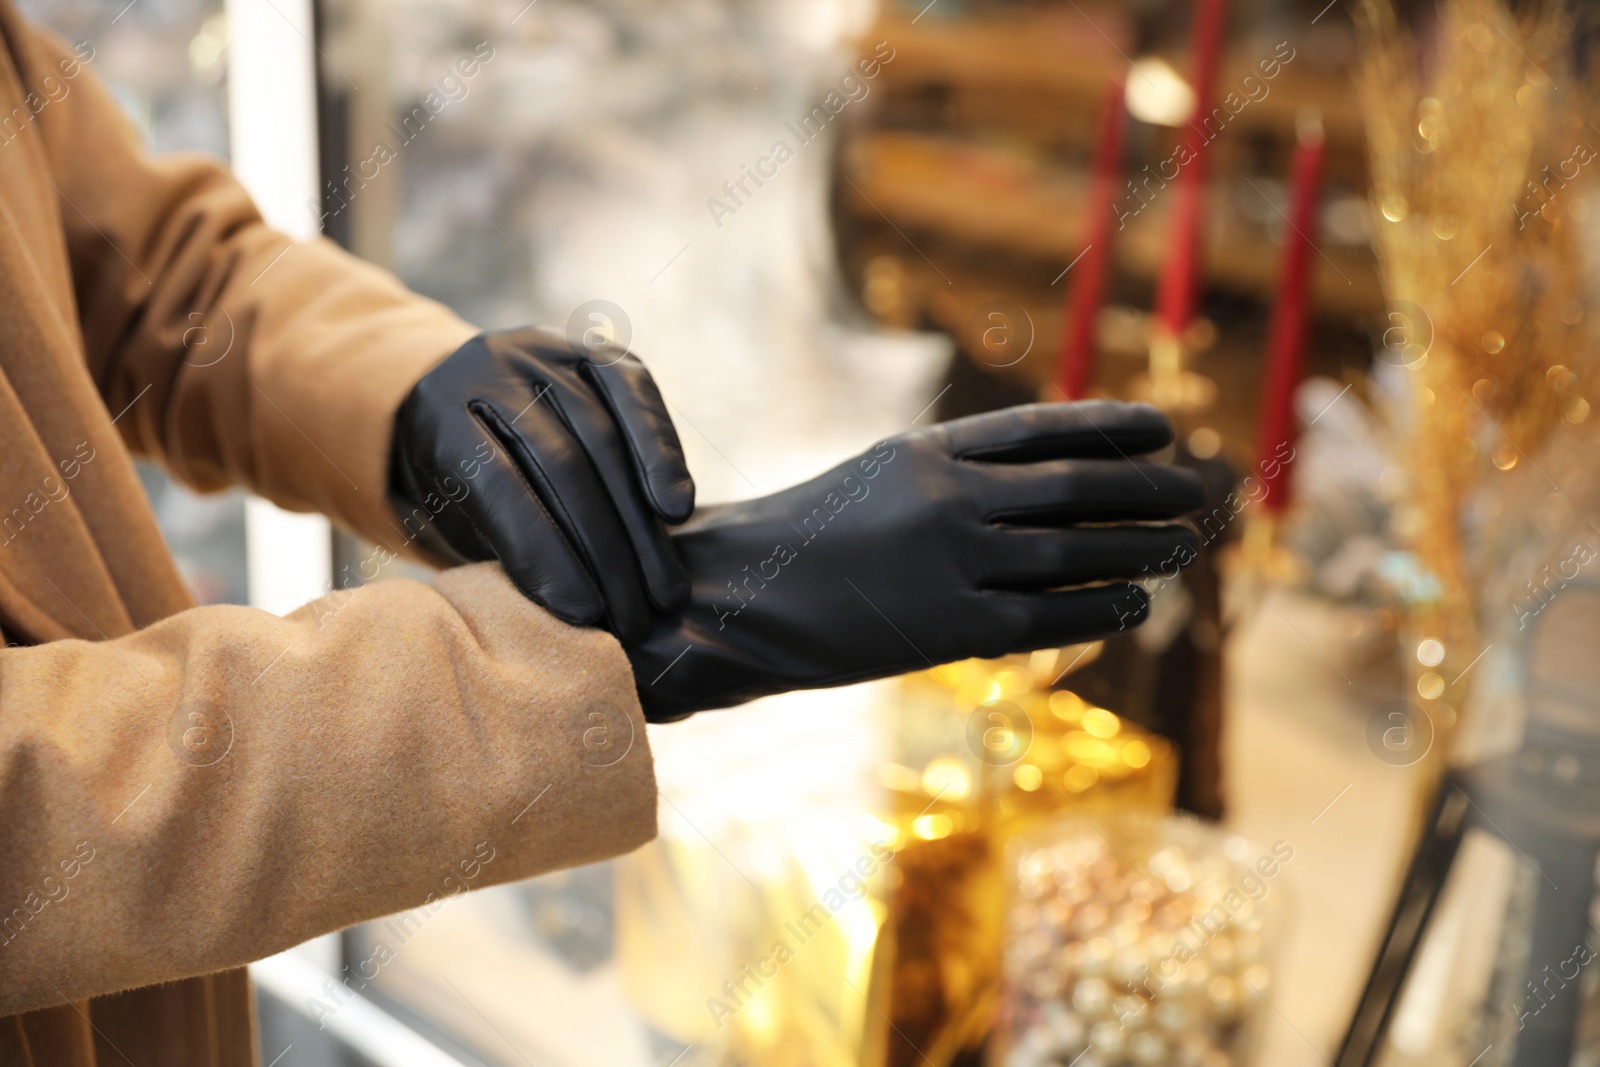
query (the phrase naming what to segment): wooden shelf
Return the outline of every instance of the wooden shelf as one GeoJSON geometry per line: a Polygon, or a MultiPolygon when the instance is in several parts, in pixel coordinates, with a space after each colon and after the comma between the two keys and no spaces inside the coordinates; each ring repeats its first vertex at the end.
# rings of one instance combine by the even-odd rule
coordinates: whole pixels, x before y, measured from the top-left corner
{"type": "MultiPolygon", "coordinates": [[[[934,234],[944,239],[1066,266],[1083,250],[1083,177],[1075,171],[1045,165],[1005,149],[926,134],[879,132],[861,135],[850,144],[843,160],[842,203],[862,225],[882,225],[885,219],[905,232],[934,234]]],[[[1227,189],[1213,183],[1205,232],[1203,266],[1206,285],[1271,302],[1282,249],[1265,231],[1240,216],[1227,189]]],[[[1324,315],[1360,316],[1376,312],[1384,303],[1371,250],[1322,242],[1312,278],[1317,308],[1324,315]]],[[[1174,196],[1170,185],[1115,234],[1114,264],[1118,270],[1136,278],[1155,280],[1164,255],[1167,214],[1174,196]]]]}
{"type": "MultiPolygon", "coordinates": [[[[1017,13],[946,20],[925,16],[914,23],[895,13],[881,19],[874,38],[893,41],[896,58],[883,67],[882,82],[892,92],[942,86],[957,90],[1003,90],[1029,98],[1047,95],[1058,108],[1097,110],[1108,82],[1135,57],[1134,30],[1123,8],[1083,5],[1021,10],[1017,13]]],[[[1268,91],[1229,120],[1233,137],[1272,134],[1292,142],[1296,117],[1304,106],[1320,110],[1332,155],[1354,148],[1358,156],[1363,142],[1362,122],[1347,73],[1320,68],[1308,60],[1315,43],[1303,37],[1292,43],[1293,57],[1271,81],[1262,80],[1258,63],[1273,57],[1278,41],[1256,36],[1235,40],[1220,64],[1216,88],[1219,99],[1232,90],[1243,96],[1246,76],[1254,75],[1268,91]]],[[[1186,55],[1161,55],[1180,73],[1187,65],[1186,55]]],[[[1081,125],[1081,115],[1063,115],[1064,124],[1081,125]]]]}
{"type": "Polygon", "coordinates": [[[892,41],[897,55],[883,70],[884,83],[897,88],[933,84],[1003,86],[1022,91],[1072,95],[1099,94],[1111,76],[1126,63],[1122,57],[1133,48],[1131,23],[1118,9],[1084,4],[1093,21],[1065,5],[1057,7],[949,20],[931,16],[912,20],[894,13],[881,18],[873,38],[892,41]]]}

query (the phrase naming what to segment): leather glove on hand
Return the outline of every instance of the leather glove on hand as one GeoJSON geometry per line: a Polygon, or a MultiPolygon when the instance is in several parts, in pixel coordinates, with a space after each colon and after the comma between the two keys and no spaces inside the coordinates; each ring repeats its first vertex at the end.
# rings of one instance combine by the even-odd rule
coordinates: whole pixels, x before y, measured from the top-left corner
{"type": "Polygon", "coordinates": [[[411,536],[450,563],[496,559],[523,593],[565,621],[582,625],[603,624],[625,643],[644,637],[655,610],[672,611],[683,605],[689,586],[663,524],[683,522],[693,510],[694,486],[664,402],[644,364],[618,347],[577,347],[551,331],[528,329],[480,334],[419,380],[396,415],[390,489],[411,536]]]}
{"type": "Polygon", "coordinates": [[[1149,603],[1143,590],[1125,581],[1167,564],[1192,562],[1196,550],[1193,532],[1177,525],[1097,525],[1172,520],[1201,506],[1205,496],[1194,474],[1171,466],[1128,459],[1166,447],[1173,436],[1165,419],[1151,406],[1090,402],[1026,406],[954,421],[898,436],[808,482],[764,498],[703,509],[672,538],[693,586],[688,605],[678,616],[658,619],[646,640],[628,650],[646,717],[659,722],[781,691],[862,681],[969,657],[990,657],[1099,638],[1142,621],[1149,603]]]}

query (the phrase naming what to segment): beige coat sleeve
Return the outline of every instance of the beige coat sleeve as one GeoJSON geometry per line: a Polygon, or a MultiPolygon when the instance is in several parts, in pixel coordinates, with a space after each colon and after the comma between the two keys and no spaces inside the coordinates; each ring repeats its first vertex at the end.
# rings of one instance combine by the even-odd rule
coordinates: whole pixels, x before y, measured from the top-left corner
{"type": "Polygon", "coordinates": [[[282,619],[239,606],[198,607],[111,642],[62,641],[0,651],[0,836],[0,1016],[239,965],[320,934],[472,889],[617,855],[653,837],[657,802],[651,762],[628,662],[610,635],[568,626],[527,602],[493,563],[442,571],[431,584],[394,579],[323,599],[282,619]]]}
{"type": "Polygon", "coordinates": [[[204,492],[239,483],[289,509],[323,512],[353,531],[399,548],[393,516],[384,501],[393,413],[418,377],[477,332],[444,307],[408,291],[394,277],[322,240],[298,243],[265,225],[247,193],[219,162],[192,154],[156,158],[146,153],[133,126],[94,74],[94,66],[57,38],[20,18],[6,5],[5,36],[15,51],[25,85],[56,90],[34,120],[45,147],[54,197],[58,198],[88,364],[112,413],[128,410],[117,426],[132,451],[161,461],[178,479],[204,492]]]}

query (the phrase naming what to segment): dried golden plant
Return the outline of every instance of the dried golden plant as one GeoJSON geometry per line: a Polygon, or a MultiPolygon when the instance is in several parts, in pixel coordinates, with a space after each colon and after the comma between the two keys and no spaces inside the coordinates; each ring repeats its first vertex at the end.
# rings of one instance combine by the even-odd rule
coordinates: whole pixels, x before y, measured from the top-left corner
{"type": "Polygon", "coordinates": [[[1600,168],[1600,131],[1586,120],[1598,95],[1573,70],[1574,31],[1568,16],[1554,3],[1540,3],[1516,19],[1499,0],[1443,0],[1425,32],[1403,28],[1389,0],[1366,0],[1357,19],[1363,50],[1357,85],[1369,142],[1375,250],[1401,344],[1390,345],[1409,367],[1408,409],[1400,413],[1400,463],[1408,484],[1399,528],[1440,586],[1439,598],[1420,609],[1416,629],[1445,643],[1447,658],[1417,682],[1420,696],[1460,706],[1462,694],[1446,687],[1478,654],[1483,591],[1493,562],[1482,557],[1486,531],[1471,525],[1474,505],[1506,472],[1528,467],[1559,426],[1587,421],[1596,380],[1600,309],[1589,306],[1582,232],[1600,168]]]}

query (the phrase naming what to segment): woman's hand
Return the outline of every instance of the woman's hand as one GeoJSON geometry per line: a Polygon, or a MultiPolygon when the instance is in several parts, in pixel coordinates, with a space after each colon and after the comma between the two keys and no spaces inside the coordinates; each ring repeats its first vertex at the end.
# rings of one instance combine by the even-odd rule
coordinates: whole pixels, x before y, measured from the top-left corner
{"type": "Polygon", "coordinates": [[[496,559],[523,593],[568,623],[605,626],[625,644],[644,638],[655,612],[672,612],[683,605],[689,588],[664,526],[690,517],[695,490],[665,403],[643,363],[621,348],[574,346],[554,332],[528,329],[478,335],[418,381],[396,416],[390,489],[408,529],[422,545],[453,563],[496,559]]]}
{"type": "Polygon", "coordinates": [[[764,498],[703,509],[672,538],[692,587],[683,611],[657,619],[647,638],[628,650],[646,717],[659,722],[785,690],[828,686],[875,678],[973,656],[989,657],[1099,638],[1143,621],[1148,601],[1133,579],[1195,559],[1195,537],[1186,526],[1165,524],[1199,507],[1205,498],[1200,481],[1189,471],[1136,458],[1168,446],[1172,431],[1159,411],[1144,405],[1091,402],[1018,407],[917,430],[888,440],[810,481],[764,498]]]}

